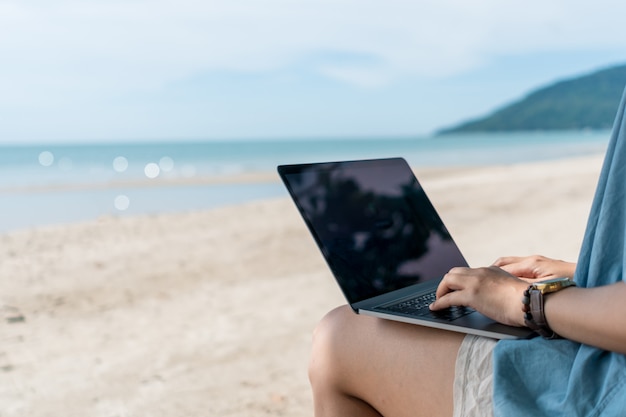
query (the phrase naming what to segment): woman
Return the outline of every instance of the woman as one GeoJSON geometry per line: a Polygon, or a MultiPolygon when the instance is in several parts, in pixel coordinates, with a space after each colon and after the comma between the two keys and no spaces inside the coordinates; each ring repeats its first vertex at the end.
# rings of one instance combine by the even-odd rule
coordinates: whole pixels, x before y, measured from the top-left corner
{"type": "Polygon", "coordinates": [[[503,416],[621,416],[626,414],[626,286],[622,281],[626,266],[626,91],[618,112],[577,265],[539,256],[502,258],[487,268],[454,268],[444,278],[437,291],[438,300],[430,307],[436,311],[454,305],[469,306],[503,323],[519,326],[538,326],[545,335],[557,335],[562,338],[499,341],[356,315],[347,307],[341,307],[329,313],[316,328],[309,372],[313,390],[316,416],[503,416]],[[560,291],[534,297],[538,292],[528,286],[534,282],[556,277],[571,277],[576,284],[560,291]]]}

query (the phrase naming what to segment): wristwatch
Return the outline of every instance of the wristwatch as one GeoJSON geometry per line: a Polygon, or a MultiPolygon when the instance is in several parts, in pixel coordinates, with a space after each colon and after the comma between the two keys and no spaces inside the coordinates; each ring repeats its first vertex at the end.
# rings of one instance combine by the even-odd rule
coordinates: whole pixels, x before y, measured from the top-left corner
{"type": "Polygon", "coordinates": [[[545,317],[544,306],[544,295],[562,290],[562,289],[577,285],[573,281],[565,277],[532,283],[525,291],[522,300],[523,305],[522,309],[525,313],[524,317],[525,325],[545,338],[550,339],[561,338],[549,326],[545,317]]]}

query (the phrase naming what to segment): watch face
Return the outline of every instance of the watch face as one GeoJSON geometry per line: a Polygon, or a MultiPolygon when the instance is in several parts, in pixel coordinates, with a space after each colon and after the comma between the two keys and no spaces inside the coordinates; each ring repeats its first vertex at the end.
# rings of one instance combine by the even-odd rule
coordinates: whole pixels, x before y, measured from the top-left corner
{"type": "Polygon", "coordinates": [[[575,283],[568,278],[563,277],[559,278],[551,279],[544,281],[539,282],[535,284],[533,286],[544,294],[554,292],[567,287],[576,285],[575,283]]]}

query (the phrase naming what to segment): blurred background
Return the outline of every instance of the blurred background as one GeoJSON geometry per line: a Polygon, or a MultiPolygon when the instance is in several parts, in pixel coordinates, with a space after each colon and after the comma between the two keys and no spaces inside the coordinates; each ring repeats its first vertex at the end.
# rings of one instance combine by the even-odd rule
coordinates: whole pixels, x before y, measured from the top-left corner
{"type": "MultiPolygon", "coordinates": [[[[532,127],[496,128],[470,133],[461,130],[441,137],[437,133],[502,109],[539,89],[626,64],[626,44],[621,27],[626,4],[615,1],[476,1],[446,0],[428,1],[310,0],[170,1],[0,1],[0,202],[4,210],[0,231],[114,215],[201,209],[285,194],[273,173],[276,164],[315,160],[391,156],[404,156],[414,165],[461,165],[507,163],[601,151],[608,137],[609,125],[532,127]],[[248,177],[252,172],[268,175],[248,177]]],[[[622,90],[614,88],[608,108],[614,109],[622,90]]]]}

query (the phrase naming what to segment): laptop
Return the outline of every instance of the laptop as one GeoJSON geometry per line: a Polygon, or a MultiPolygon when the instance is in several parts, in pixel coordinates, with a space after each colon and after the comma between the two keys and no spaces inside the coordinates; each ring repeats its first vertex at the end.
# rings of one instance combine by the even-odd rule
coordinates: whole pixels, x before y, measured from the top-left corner
{"type": "Polygon", "coordinates": [[[452,267],[468,265],[456,244],[404,158],[376,159],[285,165],[278,166],[278,172],[349,304],[356,313],[447,330],[501,339],[527,338],[535,334],[529,329],[503,325],[470,308],[458,306],[438,312],[429,311],[428,305],[434,300],[436,288],[443,277],[452,267]]]}

